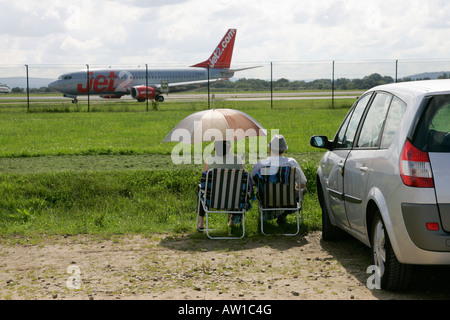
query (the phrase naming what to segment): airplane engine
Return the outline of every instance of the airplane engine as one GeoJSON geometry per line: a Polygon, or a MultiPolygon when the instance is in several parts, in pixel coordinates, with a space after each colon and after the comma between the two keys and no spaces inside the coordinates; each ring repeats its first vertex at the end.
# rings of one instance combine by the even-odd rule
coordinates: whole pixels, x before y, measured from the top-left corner
{"type": "Polygon", "coordinates": [[[154,99],[156,96],[156,92],[154,88],[152,87],[147,87],[144,85],[140,85],[142,86],[137,86],[131,87],[131,96],[133,99],[137,99],[138,102],[142,102],[146,100],[147,96],[146,96],[148,93],[148,99],[154,99]]]}

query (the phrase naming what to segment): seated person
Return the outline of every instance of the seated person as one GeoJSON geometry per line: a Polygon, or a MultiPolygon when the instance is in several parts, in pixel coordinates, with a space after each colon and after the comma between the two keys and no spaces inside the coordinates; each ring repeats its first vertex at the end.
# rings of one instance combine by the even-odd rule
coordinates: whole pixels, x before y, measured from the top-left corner
{"type": "MultiPolygon", "coordinates": [[[[300,188],[302,190],[306,188],[306,184],[307,180],[297,161],[292,158],[283,157],[285,153],[288,148],[287,143],[283,135],[275,135],[272,139],[268,146],[270,150],[270,156],[266,159],[260,161],[255,164],[252,169],[250,173],[250,178],[253,179],[260,169],[264,167],[268,167],[273,168],[273,173],[276,173],[279,167],[284,167],[288,166],[298,168],[300,175],[295,176],[296,185],[296,189],[300,188]]],[[[281,224],[285,222],[287,214],[291,213],[291,211],[286,211],[278,216],[277,223],[281,224]]]]}
{"type": "MultiPolygon", "coordinates": [[[[244,167],[242,159],[234,154],[230,153],[231,143],[228,141],[215,141],[214,144],[215,155],[207,158],[204,165],[204,171],[214,168],[231,169],[243,169],[244,167]]],[[[198,209],[199,215],[197,223],[197,227],[200,231],[204,229],[204,217],[205,213],[203,207],[198,200],[198,209]]],[[[234,223],[234,217],[230,214],[228,226],[232,226],[234,223]]]]}

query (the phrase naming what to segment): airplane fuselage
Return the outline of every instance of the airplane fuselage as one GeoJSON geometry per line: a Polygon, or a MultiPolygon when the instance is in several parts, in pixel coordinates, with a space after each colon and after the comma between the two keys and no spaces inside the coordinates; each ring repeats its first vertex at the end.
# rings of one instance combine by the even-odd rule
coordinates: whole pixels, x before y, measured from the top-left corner
{"type": "MultiPolygon", "coordinates": [[[[48,85],[49,87],[65,94],[74,96],[91,94],[104,95],[122,95],[129,94],[132,87],[146,84],[150,87],[158,87],[165,82],[170,85],[172,83],[182,83],[186,82],[186,86],[197,81],[203,81],[208,79],[208,69],[192,67],[185,68],[163,69],[148,69],[148,75],[144,69],[105,69],[89,71],[89,84],[87,78],[87,71],[81,71],[64,74],[60,76],[57,80],[48,85]]],[[[224,69],[209,69],[209,80],[232,77],[234,73],[224,69]]],[[[171,88],[170,92],[186,91],[180,88],[171,88]]]]}
{"type": "Polygon", "coordinates": [[[243,70],[231,70],[230,67],[236,33],[236,29],[229,29],[208,59],[200,63],[185,68],[135,69],[109,69],[81,71],[63,74],[55,81],[49,84],[49,87],[64,94],[65,97],[73,98],[74,103],[79,95],[99,95],[105,98],[118,98],[129,93],[132,98],[141,102],[150,99],[160,101],[164,100],[162,93],[187,91],[198,88],[219,80],[233,77],[235,71],[243,70]]]}

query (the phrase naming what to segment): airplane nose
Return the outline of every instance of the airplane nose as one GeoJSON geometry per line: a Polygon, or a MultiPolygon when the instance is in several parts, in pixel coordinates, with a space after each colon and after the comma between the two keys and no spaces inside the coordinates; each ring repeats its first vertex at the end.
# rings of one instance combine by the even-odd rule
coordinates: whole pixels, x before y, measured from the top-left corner
{"type": "Polygon", "coordinates": [[[58,90],[59,86],[58,84],[58,80],[54,81],[48,84],[48,86],[49,88],[54,90],[58,90]]]}

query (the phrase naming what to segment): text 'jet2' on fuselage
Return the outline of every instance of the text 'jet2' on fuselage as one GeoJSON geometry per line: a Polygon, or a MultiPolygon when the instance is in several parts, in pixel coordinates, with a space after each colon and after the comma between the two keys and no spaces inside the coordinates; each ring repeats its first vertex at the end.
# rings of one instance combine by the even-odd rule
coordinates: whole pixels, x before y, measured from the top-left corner
{"type": "Polygon", "coordinates": [[[233,77],[234,72],[251,68],[235,69],[230,69],[231,62],[236,34],[236,29],[229,29],[209,58],[203,62],[184,68],[132,69],[106,69],[89,71],[89,81],[87,81],[87,71],[82,71],[63,74],[55,81],[47,85],[52,89],[62,93],[64,97],[72,98],[75,104],[79,95],[99,95],[104,98],[119,98],[129,93],[133,99],[142,102],[148,99],[161,102],[165,100],[162,93],[172,93],[192,90],[204,86],[209,82],[211,83],[233,77]],[[208,65],[209,67],[209,78],[208,75],[208,65]]]}

